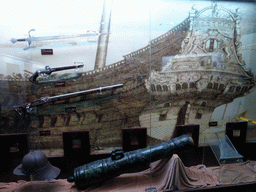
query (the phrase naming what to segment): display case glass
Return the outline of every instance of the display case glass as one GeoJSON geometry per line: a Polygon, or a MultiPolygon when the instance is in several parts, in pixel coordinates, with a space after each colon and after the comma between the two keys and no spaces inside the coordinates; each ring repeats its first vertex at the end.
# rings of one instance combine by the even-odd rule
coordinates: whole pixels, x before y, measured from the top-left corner
{"type": "MultiPolygon", "coordinates": [[[[256,62],[256,3],[249,1],[200,1],[136,0],[122,1],[108,0],[86,1],[34,1],[26,0],[19,2],[11,0],[2,4],[2,19],[0,26],[0,134],[26,134],[28,150],[44,150],[48,157],[55,156],[64,157],[64,144],[63,133],[88,131],[90,149],[90,153],[108,153],[123,146],[123,129],[143,128],[146,133],[143,137],[143,148],[159,144],[179,135],[190,125],[196,126],[195,131],[185,130],[195,139],[198,147],[210,146],[217,158],[219,165],[223,163],[221,155],[213,146],[220,146],[220,142],[232,149],[242,150],[235,144],[236,138],[245,133],[245,144],[256,142],[256,93],[255,88],[256,62]],[[246,132],[234,128],[233,132],[234,140],[226,133],[226,123],[239,123],[247,121],[246,132]]],[[[84,144],[80,137],[73,140],[72,147],[78,147],[84,144]]],[[[130,142],[137,146],[137,139],[130,142]]]]}
{"type": "MultiPolygon", "coordinates": [[[[226,134],[220,133],[217,133],[213,134],[208,134],[205,138],[205,143],[207,144],[204,148],[204,152],[202,160],[202,163],[207,166],[212,166],[214,161],[216,163],[213,165],[219,168],[214,169],[217,176],[217,179],[220,184],[233,184],[242,183],[243,181],[243,175],[241,178],[242,173],[239,173],[240,169],[241,169],[241,165],[246,165],[244,166],[250,167],[250,163],[246,162],[246,158],[238,152],[229,138],[226,134]],[[210,162],[206,159],[209,159],[209,154],[211,154],[211,158],[213,158],[210,162]],[[209,146],[210,148],[210,153],[209,150],[209,146]]],[[[254,173],[249,177],[255,178],[255,173],[254,173]]],[[[244,173],[248,171],[244,169],[244,173]]]]}

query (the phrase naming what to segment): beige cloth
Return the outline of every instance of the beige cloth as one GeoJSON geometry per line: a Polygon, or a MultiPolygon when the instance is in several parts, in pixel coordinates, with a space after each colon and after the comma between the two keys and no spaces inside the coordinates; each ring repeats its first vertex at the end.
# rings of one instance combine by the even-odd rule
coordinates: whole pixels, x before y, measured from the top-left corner
{"type": "MultiPolygon", "coordinates": [[[[142,172],[128,174],[124,174],[118,177],[109,180],[102,183],[81,191],[82,192],[111,192],[145,192],[146,188],[154,187],[158,189],[158,191],[167,190],[179,189],[179,190],[191,188],[199,188],[220,185],[255,182],[256,166],[256,161],[247,161],[242,163],[222,165],[222,166],[208,168],[203,165],[189,167],[185,167],[181,160],[176,154],[170,159],[164,159],[156,162],[151,165],[151,168],[142,172]]],[[[66,179],[58,179],[60,180],[46,181],[29,181],[31,182],[22,181],[6,183],[0,183],[0,192],[54,192],[58,191],[65,192],[77,192],[79,191],[73,183],[68,183],[66,179]]]]}
{"type": "Polygon", "coordinates": [[[176,154],[175,153],[171,159],[164,159],[156,162],[151,165],[151,169],[142,172],[129,174],[124,174],[118,177],[112,179],[105,182],[101,185],[91,187],[84,191],[91,191],[95,192],[102,191],[112,191],[119,192],[138,191],[145,192],[145,188],[155,187],[158,191],[167,190],[193,188],[209,186],[215,186],[217,183],[217,178],[211,170],[202,165],[188,168],[189,167],[185,167],[180,158],[176,154]]]}
{"type": "MultiPolygon", "coordinates": [[[[164,159],[156,162],[151,165],[151,168],[142,172],[128,174],[124,174],[118,177],[108,180],[101,184],[95,185],[94,186],[82,191],[86,192],[89,191],[95,192],[98,191],[111,192],[109,191],[117,192],[121,191],[124,192],[133,191],[140,192],[138,191],[145,192],[145,188],[153,187],[157,188],[159,191],[169,189],[180,189],[213,186],[217,185],[217,178],[215,174],[209,169],[202,165],[197,166],[193,167],[185,167],[181,160],[177,155],[173,155],[172,159],[164,159]]],[[[65,191],[75,192],[79,191],[73,183],[69,183],[65,180],[55,180],[51,181],[31,181],[29,182],[23,181],[8,183],[0,183],[0,191],[3,192],[11,191],[18,192],[24,192],[31,191],[29,192],[54,191],[65,191]]]]}
{"type": "Polygon", "coordinates": [[[246,162],[231,164],[226,164],[216,167],[214,167],[210,168],[215,175],[219,178],[219,185],[235,184],[249,182],[255,182],[256,180],[256,161],[246,161],[246,162]]]}
{"type": "Polygon", "coordinates": [[[31,181],[29,182],[23,181],[22,180],[17,182],[4,183],[0,183],[0,191],[3,192],[76,192],[80,191],[78,190],[75,188],[74,188],[72,183],[68,183],[67,180],[63,180],[43,181],[31,181]]]}

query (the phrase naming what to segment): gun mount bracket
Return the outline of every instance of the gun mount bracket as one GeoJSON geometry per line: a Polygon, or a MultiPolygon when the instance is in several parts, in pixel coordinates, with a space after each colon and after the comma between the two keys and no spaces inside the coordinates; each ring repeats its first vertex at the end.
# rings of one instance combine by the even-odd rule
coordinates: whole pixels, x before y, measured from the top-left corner
{"type": "Polygon", "coordinates": [[[111,154],[111,159],[114,160],[118,160],[123,158],[124,156],[124,151],[121,149],[116,149],[112,151],[111,154]]]}
{"type": "Polygon", "coordinates": [[[145,191],[148,192],[157,192],[157,189],[154,187],[149,187],[151,188],[146,188],[145,191]]]}

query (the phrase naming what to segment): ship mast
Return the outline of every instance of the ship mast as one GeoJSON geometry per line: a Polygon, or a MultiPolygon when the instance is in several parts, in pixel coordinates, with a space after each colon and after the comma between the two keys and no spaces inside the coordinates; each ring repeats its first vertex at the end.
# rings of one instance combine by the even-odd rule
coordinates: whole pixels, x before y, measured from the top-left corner
{"type": "Polygon", "coordinates": [[[100,33],[98,41],[98,46],[96,55],[95,68],[96,69],[103,68],[106,64],[107,52],[108,48],[109,36],[110,31],[111,15],[112,4],[112,0],[104,0],[104,2],[101,20],[100,29],[100,33]]]}

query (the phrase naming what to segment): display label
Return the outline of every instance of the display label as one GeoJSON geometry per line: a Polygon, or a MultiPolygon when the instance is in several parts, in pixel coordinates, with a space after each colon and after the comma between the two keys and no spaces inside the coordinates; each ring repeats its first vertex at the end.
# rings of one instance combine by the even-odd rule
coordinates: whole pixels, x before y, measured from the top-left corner
{"type": "Polygon", "coordinates": [[[65,81],[58,81],[60,82],[56,82],[54,83],[55,87],[65,87],[65,81]]]}
{"type": "Polygon", "coordinates": [[[51,135],[51,134],[50,130],[45,130],[47,131],[39,131],[39,135],[42,136],[47,136],[51,135]]]}
{"type": "Polygon", "coordinates": [[[53,55],[53,49],[41,49],[41,55],[53,55]]]}
{"type": "Polygon", "coordinates": [[[65,111],[69,113],[70,112],[76,112],[76,107],[67,107],[66,106],[65,111]]]}
{"type": "Polygon", "coordinates": [[[218,122],[216,121],[214,122],[209,122],[209,126],[218,126],[218,122]]]}

